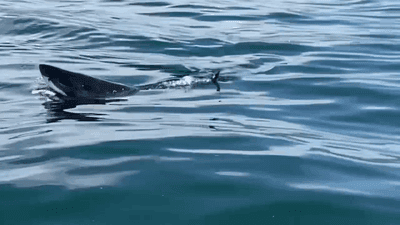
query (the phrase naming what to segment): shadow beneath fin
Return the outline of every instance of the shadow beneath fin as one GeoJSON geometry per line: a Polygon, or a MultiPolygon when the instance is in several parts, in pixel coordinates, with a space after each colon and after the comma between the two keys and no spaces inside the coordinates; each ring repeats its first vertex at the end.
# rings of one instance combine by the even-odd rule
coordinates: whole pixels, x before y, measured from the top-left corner
{"type": "Polygon", "coordinates": [[[75,108],[80,105],[105,105],[106,103],[115,102],[127,101],[127,99],[109,99],[105,100],[91,99],[60,99],[58,100],[54,100],[48,101],[42,104],[44,108],[48,110],[49,117],[47,120],[48,123],[56,122],[67,119],[81,121],[97,121],[101,120],[101,116],[107,115],[106,114],[86,113],[79,113],[67,112],[63,110],[71,109],[75,108]]]}

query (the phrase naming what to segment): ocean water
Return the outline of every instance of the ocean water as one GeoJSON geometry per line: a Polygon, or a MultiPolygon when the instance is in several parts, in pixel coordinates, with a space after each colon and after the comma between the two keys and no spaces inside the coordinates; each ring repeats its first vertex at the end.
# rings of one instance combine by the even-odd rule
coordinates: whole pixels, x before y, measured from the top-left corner
{"type": "Polygon", "coordinates": [[[386,0],[365,0],[199,1],[70,0],[66,1],[36,0],[1,0],[0,8],[0,224],[286,224],[400,224],[400,2],[386,0]],[[47,64],[128,85],[144,84],[185,75],[206,76],[221,69],[221,91],[217,92],[213,86],[193,88],[142,91],[123,102],[114,102],[103,105],[82,105],[61,111],[48,109],[49,100],[31,93],[40,82],[39,63],[47,64]]]}

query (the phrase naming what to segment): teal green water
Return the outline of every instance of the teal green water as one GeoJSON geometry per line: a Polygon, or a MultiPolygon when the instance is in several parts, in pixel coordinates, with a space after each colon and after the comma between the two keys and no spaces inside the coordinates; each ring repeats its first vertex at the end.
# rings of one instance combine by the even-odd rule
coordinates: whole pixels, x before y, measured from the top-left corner
{"type": "Polygon", "coordinates": [[[20,1],[0,1],[0,165],[0,224],[316,224],[400,224],[400,65],[400,3],[386,0],[323,1],[195,1],[187,2],[176,0],[159,2],[117,1],[57,1],[41,0],[32,2],[20,1]],[[212,71],[221,70],[221,93],[212,86],[193,88],[143,91],[123,102],[112,102],[105,105],[82,105],[62,111],[48,110],[49,100],[31,93],[40,82],[39,63],[43,63],[128,85],[139,85],[182,76],[208,76],[212,71]]]}

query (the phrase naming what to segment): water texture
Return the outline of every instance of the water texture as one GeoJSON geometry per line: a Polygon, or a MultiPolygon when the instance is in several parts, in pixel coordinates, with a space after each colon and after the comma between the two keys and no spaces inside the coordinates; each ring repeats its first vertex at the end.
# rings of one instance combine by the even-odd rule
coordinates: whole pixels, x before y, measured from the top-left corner
{"type": "Polygon", "coordinates": [[[341,224],[400,224],[400,4],[395,1],[377,0],[219,1],[134,1],[122,0],[54,1],[48,0],[26,1],[2,0],[0,4],[0,152],[0,224],[341,224]],[[221,69],[221,92],[217,92],[214,86],[195,88],[142,91],[125,101],[108,103],[104,105],[81,105],[67,110],[52,110],[50,101],[31,93],[40,82],[39,63],[44,63],[126,85],[141,85],[186,75],[205,76],[221,69]]]}

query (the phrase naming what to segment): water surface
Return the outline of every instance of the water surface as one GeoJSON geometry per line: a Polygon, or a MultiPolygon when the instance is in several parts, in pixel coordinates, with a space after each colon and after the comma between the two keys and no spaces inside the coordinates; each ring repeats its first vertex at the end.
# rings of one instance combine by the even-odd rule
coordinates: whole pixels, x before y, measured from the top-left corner
{"type": "Polygon", "coordinates": [[[400,224],[400,119],[400,63],[400,16],[398,3],[385,0],[321,1],[304,0],[294,1],[167,1],[19,1],[0,2],[0,184],[0,224],[400,224]],[[39,63],[43,63],[128,85],[144,84],[185,75],[206,76],[221,69],[221,93],[211,87],[143,91],[125,101],[108,103],[104,105],[82,105],[61,111],[49,109],[47,100],[31,93],[40,82],[39,63]]]}

